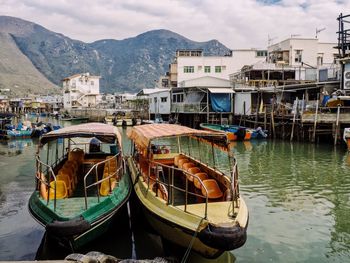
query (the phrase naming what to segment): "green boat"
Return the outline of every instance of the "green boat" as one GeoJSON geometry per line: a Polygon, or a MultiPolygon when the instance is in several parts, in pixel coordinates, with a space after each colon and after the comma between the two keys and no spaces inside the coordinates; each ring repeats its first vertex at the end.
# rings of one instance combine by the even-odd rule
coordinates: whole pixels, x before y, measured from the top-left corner
{"type": "Polygon", "coordinates": [[[96,238],[107,230],[112,217],[122,211],[130,195],[132,187],[129,176],[125,171],[121,143],[121,136],[116,127],[100,123],[87,123],[68,127],[45,134],[40,138],[40,143],[36,159],[36,188],[29,200],[29,210],[31,214],[39,223],[45,227],[48,235],[56,239],[62,244],[70,248],[77,249],[96,238]]]}
{"type": "Polygon", "coordinates": [[[63,121],[70,121],[74,123],[83,123],[88,122],[89,118],[90,117],[74,117],[76,116],[71,117],[67,116],[69,117],[64,117],[60,119],[63,121]]]}

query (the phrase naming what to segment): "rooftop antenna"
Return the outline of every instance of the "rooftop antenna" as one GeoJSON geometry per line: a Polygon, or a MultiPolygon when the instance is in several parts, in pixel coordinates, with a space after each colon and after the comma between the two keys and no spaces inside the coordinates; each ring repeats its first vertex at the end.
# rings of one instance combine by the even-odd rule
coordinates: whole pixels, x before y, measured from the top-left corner
{"type": "Polygon", "coordinates": [[[276,37],[270,37],[270,35],[268,35],[268,46],[272,45],[272,41],[278,38],[276,37]]]}
{"type": "Polygon", "coordinates": [[[317,29],[316,27],[316,33],[315,38],[317,39],[318,38],[318,34],[324,30],[327,28],[325,28],[317,29]]]}

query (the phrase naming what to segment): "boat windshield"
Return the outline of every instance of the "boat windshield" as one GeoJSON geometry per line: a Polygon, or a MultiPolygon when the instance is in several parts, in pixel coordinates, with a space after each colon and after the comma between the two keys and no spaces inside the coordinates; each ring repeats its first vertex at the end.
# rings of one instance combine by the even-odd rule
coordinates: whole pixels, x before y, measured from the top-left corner
{"type": "Polygon", "coordinates": [[[214,141],[219,138],[212,136],[201,137],[195,136],[180,136],[176,137],[163,138],[155,139],[151,141],[151,152],[158,154],[175,153],[184,154],[196,160],[213,168],[223,174],[229,177],[232,171],[233,159],[228,148],[227,148],[225,144],[219,144],[214,141]]]}

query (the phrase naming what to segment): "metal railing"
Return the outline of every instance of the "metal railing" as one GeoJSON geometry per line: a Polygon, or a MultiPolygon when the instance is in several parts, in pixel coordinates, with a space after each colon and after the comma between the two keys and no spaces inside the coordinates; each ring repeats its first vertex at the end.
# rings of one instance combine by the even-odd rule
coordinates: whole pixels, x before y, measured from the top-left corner
{"type": "MultiPolygon", "coordinates": [[[[205,205],[204,218],[207,219],[208,203],[208,190],[199,177],[195,175],[191,174],[186,171],[182,169],[177,168],[173,166],[166,165],[155,161],[149,161],[149,168],[147,176],[147,191],[153,191],[150,188],[150,181],[154,181],[156,183],[161,184],[165,186],[168,192],[167,202],[168,206],[170,203],[173,207],[175,203],[175,190],[185,193],[184,211],[187,212],[188,198],[189,195],[205,199],[205,205]],[[190,176],[198,180],[204,190],[206,194],[204,195],[189,191],[188,186],[188,177],[190,176]],[[160,166],[163,170],[163,168],[168,169],[168,182],[163,181],[159,180],[159,176],[156,171],[156,177],[154,178],[151,177],[151,172],[152,166],[157,172],[160,166]],[[179,187],[175,185],[174,181],[174,177],[175,171],[182,172],[185,178],[185,189],[179,187]]],[[[154,194],[158,195],[157,190],[154,194]]]]}
{"type": "MultiPolygon", "coordinates": [[[[36,155],[36,159],[37,165],[36,163],[37,168],[36,177],[38,181],[42,184],[42,183],[46,186],[47,190],[47,204],[49,204],[50,196],[50,190],[51,186],[49,182],[50,182],[50,174],[51,174],[54,180],[54,212],[56,209],[56,190],[57,186],[56,182],[56,176],[51,165],[46,164],[40,160],[40,156],[38,155],[36,155]],[[42,166],[46,167],[46,170],[44,174],[43,171],[42,166]],[[43,180],[42,175],[44,175],[44,179],[43,180]]],[[[39,183],[38,186],[39,187],[40,187],[39,183]]]]}
{"type": "Polygon", "coordinates": [[[194,103],[173,103],[171,106],[171,111],[174,112],[176,111],[181,112],[190,112],[194,113],[199,112],[206,112],[207,110],[207,103],[203,103],[198,102],[194,103]]]}
{"type": "MultiPolygon", "coordinates": [[[[121,158],[117,158],[121,156],[121,151],[113,156],[107,159],[97,163],[93,165],[85,175],[84,178],[84,191],[85,209],[88,209],[87,189],[94,186],[97,186],[97,192],[98,202],[100,202],[100,198],[99,187],[104,181],[109,180],[109,186],[111,192],[111,178],[119,174],[123,174],[124,169],[123,166],[123,162],[121,158]],[[108,176],[98,180],[98,169],[100,165],[107,163],[108,161],[108,176]],[[88,177],[93,172],[91,171],[95,170],[96,182],[88,185],[86,181],[88,177]],[[117,167],[116,171],[111,173],[111,167],[110,163],[114,158],[117,163],[117,167]]],[[[50,183],[51,175],[54,183],[53,191],[54,189],[54,211],[56,211],[56,207],[57,193],[56,195],[57,187],[57,177],[52,167],[53,166],[57,165],[58,161],[64,159],[64,155],[53,163],[54,164],[49,165],[41,161],[39,155],[36,155],[36,159],[37,165],[36,163],[37,170],[36,177],[38,181],[46,186],[47,196],[47,204],[49,204],[50,198],[50,189],[52,188],[50,183]],[[46,167],[43,173],[43,166],[46,167]],[[44,175],[44,178],[41,176],[44,175]]],[[[38,189],[40,186],[38,183],[38,189]]]]}
{"type": "Polygon", "coordinates": [[[232,215],[230,216],[234,216],[235,214],[235,208],[238,208],[239,206],[238,202],[239,196],[239,191],[238,172],[238,167],[236,159],[234,157],[233,161],[234,163],[232,171],[231,180],[231,191],[233,195],[232,198],[232,215]]]}
{"type": "Polygon", "coordinates": [[[85,175],[84,178],[84,191],[85,205],[85,209],[89,208],[88,207],[87,194],[87,190],[92,187],[95,186],[97,187],[97,194],[98,202],[100,202],[100,198],[99,185],[101,185],[104,181],[108,180],[109,182],[109,187],[110,191],[112,191],[111,182],[111,178],[117,175],[121,172],[122,175],[123,173],[123,164],[121,159],[119,165],[118,162],[119,160],[118,155],[120,158],[121,154],[122,153],[118,153],[110,158],[109,158],[98,163],[93,165],[85,175]],[[98,169],[100,165],[107,163],[108,161],[108,176],[104,177],[100,180],[98,180],[98,169]],[[87,185],[87,179],[90,174],[92,174],[93,169],[94,171],[95,169],[95,178],[96,182],[87,185]],[[117,163],[117,167],[118,167],[115,172],[110,173],[111,169],[110,166],[110,162],[114,159],[115,159],[117,163]]]}

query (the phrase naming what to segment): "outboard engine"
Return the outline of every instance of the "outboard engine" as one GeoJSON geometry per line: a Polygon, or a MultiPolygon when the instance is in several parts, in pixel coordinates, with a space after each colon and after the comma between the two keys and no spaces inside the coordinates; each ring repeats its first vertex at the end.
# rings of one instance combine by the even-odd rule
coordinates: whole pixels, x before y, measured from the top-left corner
{"type": "Polygon", "coordinates": [[[267,137],[267,133],[260,127],[257,127],[256,129],[256,133],[257,132],[259,137],[262,138],[266,138],[267,137]]]}
{"type": "Polygon", "coordinates": [[[246,128],[242,127],[239,127],[236,132],[235,135],[237,136],[237,140],[244,140],[246,133],[246,128]]]}

